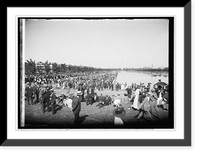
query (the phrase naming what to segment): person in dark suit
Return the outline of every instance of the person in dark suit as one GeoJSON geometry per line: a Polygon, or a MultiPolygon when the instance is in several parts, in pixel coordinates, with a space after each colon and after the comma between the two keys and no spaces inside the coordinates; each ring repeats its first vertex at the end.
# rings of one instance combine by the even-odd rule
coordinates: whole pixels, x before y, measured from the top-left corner
{"type": "Polygon", "coordinates": [[[85,93],[86,85],[84,83],[81,88],[82,97],[81,95],[82,99],[82,102],[86,101],[85,100],[84,95],[85,97],[85,93]]]}
{"type": "Polygon", "coordinates": [[[127,87],[129,88],[126,88],[128,98],[131,98],[132,92],[132,90],[130,86],[127,87]]]}
{"type": "Polygon", "coordinates": [[[98,106],[96,107],[99,107],[99,109],[103,107],[111,104],[112,102],[112,98],[109,96],[108,95],[104,96],[101,94],[101,95],[97,97],[96,101],[100,103],[96,105],[98,106]]]}
{"type": "Polygon", "coordinates": [[[85,101],[84,97],[85,93],[85,89],[86,89],[84,84],[82,82],[80,85],[79,83],[78,90],[79,91],[81,91],[82,95],[81,94],[82,99],[81,102],[84,102],[85,101]]]}
{"type": "Polygon", "coordinates": [[[41,100],[42,106],[42,110],[44,114],[45,112],[45,110],[47,106],[47,111],[50,111],[50,105],[49,107],[50,99],[50,93],[49,89],[46,89],[46,91],[42,97],[42,102],[41,100]]]}
{"type": "Polygon", "coordinates": [[[39,85],[35,84],[34,86],[34,90],[36,98],[35,102],[33,103],[35,104],[39,102],[39,93],[40,89],[39,85]]]}
{"type": "Polygon", "coordinates": [[[50,92],[51,93],[50,96],[50,103],[52,111],[52,115],[54,115],[56,111],[55,112],[56,100],[56,96],[53,89],[51,89],[50,92]]]}
{"type": "Polygon", "coordinates": [[[46,92],[46,88],[45,87],[41,87],[41,89],[39,91],[39,100],[40,104],[42,104],[42,100],[43,96],[46,92]]]}
{"type": "Polygon", "coordinates": [[[74,114],[74,123],[76,126],[79,122],[79,114],[81,110],[81,99],[82,101],[81,94],[83,94],[79,91],[76,93],[78,94],[73,97],[72,106],[72,110],[74,114]]]}
{"type": "Polygon", "coordinates": [[[94,91],[93,87],[89,86],[87,90],[87,98],[86,103],[87,105],[91,104],[91,106],[94,102],[94,98],[93,100],[94,95],[94,91]]]}
{"type": "Polygon", "coordinates": [[[27,88],[26,86],[27,99],[28,105],[32,105],[33,103],[33,91],[34,91],[32,87],[31,87],[29,84],[27,88]]]}

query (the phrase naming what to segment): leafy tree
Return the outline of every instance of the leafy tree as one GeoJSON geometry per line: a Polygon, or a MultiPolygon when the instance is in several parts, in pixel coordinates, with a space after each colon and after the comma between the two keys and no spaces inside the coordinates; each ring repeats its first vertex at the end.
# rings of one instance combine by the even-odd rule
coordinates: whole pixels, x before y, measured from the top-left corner
{"type": "Polygon", "coordinates": [[[29,76],[31,75],[35,75],[36,73],[36,62],[31,59],[29,61],[28,59],[25,63],[25,74],[29,76]]]}
{"type": "Polygon", "coordinates": [[[60,68],[58,64],[56,63],[52,63],[52,71],[57,74],[60,72],[60,68]]]}
{"type": "Polygon", "coordinates": [[[46,73],[48,74],[49,73],[51,69],[50,65],[52,64],[48,62],[48,59],[44,64],[46,73]]]}
{"type": "Polygon", "coordinates": [[[60,67],[60,71],[63,73],[65,73],[67,70],[66,64],[61,64],[60,67]]]}

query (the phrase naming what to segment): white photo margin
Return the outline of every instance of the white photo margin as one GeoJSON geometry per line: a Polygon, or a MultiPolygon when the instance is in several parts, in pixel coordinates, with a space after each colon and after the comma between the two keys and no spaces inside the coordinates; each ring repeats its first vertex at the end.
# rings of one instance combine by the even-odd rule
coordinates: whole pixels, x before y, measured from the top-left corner
{"type": "Polygon", "coordinates": [[[10,139],[184,139],[184,9],[176,7],[169,8],[167,7],[157,8],[123,7],[117,8],[113,7],[99,8],[101,7],[93,8],[63,8],[65,7],[57,8],[41,8],[43,7],[36,8],[32,7],[28,8],[13,7],[8,7],[7,10],[7,80],[7,138],[10,139]],[[18,114],[18,54],[18,43],[17,39],[18,32],[17,25],[18,27],[17,18],[21,17],[87,17],[92,17],[174,17],[174,122],[175,124],[174,129],[157,129],[153,130],[147,129],[137,129],[109,130],[90,130],[92,129],[84,130],[20,130],[17,128],[18,114]],[[14,94],[15,97],[11,97],[9,96],[14,94]]]}

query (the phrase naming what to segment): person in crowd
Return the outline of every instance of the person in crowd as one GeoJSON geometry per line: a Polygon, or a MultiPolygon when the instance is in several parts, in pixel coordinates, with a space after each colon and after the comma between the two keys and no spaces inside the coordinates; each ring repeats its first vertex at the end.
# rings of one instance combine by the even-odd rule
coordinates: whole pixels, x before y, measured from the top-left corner
{"type": "Polygon", "coordinates": [[[164,92],[161,88],[158,93],[157,104],[157,106],[160,106],[162,104],[163,96],[163,92],[164,92]]]}
{"type": "Polygon", "coordinates": [[[39,99],[40,86],[36,83],[35,83],[33,88],[34,90],[34,92],[36,99],[34,103],[35,104],[41,101],[39,99]]]}
{"type": "Polygon", "coordinates": [[[164,110],[168,111],[169,105],[169,95],[167,89],[164,93],[162,100],[162,102],[159,107],[163,109],[164,110]]]}
{"type": "Polygon", "coordinates": [[[146,90],[147,88],[147,92],[149,92],[151,87],[151,83],[147,83],[146,90]]]}
{"type": "Polygon", "coordinates": [[[85,96],[84,98],[85,94],[86,84],[84,83],[80,83],[78,86],[78,91],[81,91],[82,95],[82,101],[80,102],[84,102],[85,100],[85,96]]]}
{"type": "Polygon", "coordinates": [[[46,91],[46,88],[44,84],[43,87],[42,85],[39,91],[39,101],[41,105],[42,103],[42,98],[46,91]]]}
{"type": "Polygon", "coordinates": [[[96,102],[100,102],[97,104],[97,107],[99,107],[99,109],[105,106],[107,106],[111,105],[112,101],[112,99],[109,95],[105,95],[105,97],[102,93],[100,96],[97,96],[96,92],[95,95],[96,93],[95,99],[96,97],[96,102]]]}
{"type": "Polygon", "coordinates": [[[42,109],[43,113],[47,112],[44,110],[47,108],[48,113],[50,110],[50,92],[48,87],[47,86],[45,93],[42,97],[42,102],[41,100],[42,104],[42,109]]]}
{"type": "Polygon", "coordinates": [[[111,89],[113,92],[114,89],[114,85],[112,81],[111,83],[111,89]]]}
{"type": "Polygon", "coordinates": [[[127,83],[125,81],[124,85],[124,89],[127,89],[127,83]]]}
{"type": "Polygon", "coordinates": [[[65,96],[67,97],[63,100],[63,104],[66,106],[70,109],[72,109],[72,105],[73,99],[72,101],[73,96],[72,98],[73,94],[68,95],[70,96],[65,96]]]}
{"type": "Polygon", "coordinates": [[[114,102],[114,107],[118,107],[121,106],[122,102],[121,97],[120,99],[120,95],[119,92],[116,96],[115,94],[114,100],[113,104],[114,102]]]}
{"type": "Polygon", "coordinates": [[[69,94],[72,87],[73,86],[71,82],[69,82],[68,85],[69,91],[68,89],[69,94]]]}
{"type": "Polygon", "coordinates": [[[140,87],[137,87],[136,92],[135,90],[135,95],[133,104],[131,106],[134,110],[138,110],[139,101],[140,87]]]}
{"type": "Polygon", "coordinates": [[[126,89],[127,93],[127,97],[130,99],[132,94],[132,90],[130,86],[129,85],[126,89]]]}
{"type": "Polygon", "coordinates": [[[139,114],[135,116],[137,120],[141,120],[139,119],[144,118],[147,120],[152,121],[158,120],[160,119],[159,112],[156,101],[153,96],[153,98],[152,99],[153,94],[151,93],[147,93],[147,96],[146,97],[138,107],[139,114]]]}
{"type": "Polygon", "coordinates": [[[72,109],[74,116],[74,123],[76,126],[79,122],[79,114],[81,110],[81,94],[82,96],[81,91],[77,91],[77,94],[75,94],[72,100],[72,109]]]}
{"type": "Polygon", "coordinates": [[[143,86],[143,90],[140,91],[139,96],[139,100],[138,98],[139,104],[143,102],[142,101],[145,99],[147,92],[146,88],[145,90],[143,86]]]}
{"type": "Polygon", "coordinates": [[[86,103],[87,105],[92,104],[93,104],[94,100],[93,98],[94,96],[94,90],[92,86],[89,86],[87,90],[87,98],[86,103]]]}
{"type": "Polygon", "coordinates": [[[102,93],[100,96],[99,95],[97,99],[96,99],[99,103],[99,105],[104,105],[105,97],[105,95],[104,97],[102,93]]]}
{"type": "Polygon", "coordinates": [[[126,112],[122,106],[121,106],[114,108],[113,112],[114,116],[114,125],[117,126],[123,126],[124,125],[123,118],[125,116],[126,112]]]}
{"type": "Polygon", "coordinates": [[[56,112],[56,108],[55,110],[56,106],[56,98],[57,98],[55,94],[53,89],[50,89],[50,100],[49,98],[50,102],[49,100],[52,112],[52,114],[53,116],[56,112]]]}
{"type": "Polygon", "coordinates": [[[34,92],[33,88],[29,82],[28,85],[26,88],[27,99],[28,105],[33,105],[33,92],[34,92]]]}

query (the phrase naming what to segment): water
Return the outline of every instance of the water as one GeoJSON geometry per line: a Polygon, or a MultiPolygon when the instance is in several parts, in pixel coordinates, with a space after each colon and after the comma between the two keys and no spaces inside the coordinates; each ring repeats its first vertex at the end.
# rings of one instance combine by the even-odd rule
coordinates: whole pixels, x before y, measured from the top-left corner
{"type": "Polygon", "coordinates": [[[129,87],[132,83],[140,84],[140,82],[145,84],[146,85],[148,83],[152,83],[152,85],[153,85],[158,82],[159,79],[161,79],[161,81],[167,83],[168,85],[168,75],[167,77],[163,76],[153,76],[150,74],[148,74],[140,72],[130,72],[123,71],[119,72],[116,80],[117,82],[125,84],[124,83],[126,82],[129,87]]]}

